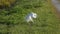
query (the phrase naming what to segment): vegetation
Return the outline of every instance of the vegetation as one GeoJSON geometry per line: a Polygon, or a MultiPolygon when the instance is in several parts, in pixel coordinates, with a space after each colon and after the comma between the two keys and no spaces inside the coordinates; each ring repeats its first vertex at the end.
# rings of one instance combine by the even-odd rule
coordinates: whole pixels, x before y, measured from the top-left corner
{"type": "Polygon", "coordinates": [[[51,4],[49,4],[47,0],[18,0],[18,4],[16,5],[12,8],[10,8],[7,12],[7,9],[1,9],[0,12],[0,34],[60,34],[60,21],[55,15],[55,13],[53,13],[53,8],[52,10],[53,6],[52,8],[51,4]],[[35,23],[30,24],[25,22],[24,17],[29,13],[31,12],[34,12],[38,14],[38,16],[34,21],[35,23]]]}
{"type": "Polygon", "coordinates": [[[17,1],[15,0],[0,0],[0,8],[11,7],[11,5],[12,5],[17,1]]]}

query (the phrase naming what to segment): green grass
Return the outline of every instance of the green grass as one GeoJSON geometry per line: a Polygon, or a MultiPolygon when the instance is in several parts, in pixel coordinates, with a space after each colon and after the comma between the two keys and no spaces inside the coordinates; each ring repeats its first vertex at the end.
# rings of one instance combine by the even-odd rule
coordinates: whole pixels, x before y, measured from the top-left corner
{"type": "Polygon", "coordinates": [[[0,25],[0,27],[2,27],[2,30],[0,30],[0,31],[2,34],[60,34],[60,20],[55,16],[55,13],[52,12],[52,9],[53,7],[52,8],[50,4],[48,4],[47,0],[22,0],[18,2],[19,3],[10,10],[9,11],[6,11],[6,10],[2,10],[2,12],[0,13],[0,16],[1,18],[0,18],[0,22],[4,23],[3,25],[0,25]],[[34,12],[38,14],[38,17],[34,20],[35,23],[30,25],[30,24],[26,23],[24,19],[24,18],[27,14],[31,12],[34,12]],[[8,27],[7,25],[5,26],[4,24],[9,23],[10,24],[8,27]],[[12,23],[12,25],[10,23],[12,23]],[[10,14],[8,15],[8,14],[10,14]],[[15,24],[13,25],[13,24],[15,24]],[[2,17],[1,16],[2,16],[2,17]],[[3,33],[2,32],[3,32],[3,33]]]}

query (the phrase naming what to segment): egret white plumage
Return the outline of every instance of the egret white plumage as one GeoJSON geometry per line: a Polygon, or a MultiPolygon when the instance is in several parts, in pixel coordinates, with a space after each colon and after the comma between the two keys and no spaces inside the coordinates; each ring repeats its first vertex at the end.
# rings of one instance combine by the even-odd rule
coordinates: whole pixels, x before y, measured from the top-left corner
{"type": "Polygon", "coordinates": [[[30,13],[26,16],[26,21],[29,22],[34,22],[33,19],[33,18],[37,18],[37,14],[32,12],[30,13]]]}

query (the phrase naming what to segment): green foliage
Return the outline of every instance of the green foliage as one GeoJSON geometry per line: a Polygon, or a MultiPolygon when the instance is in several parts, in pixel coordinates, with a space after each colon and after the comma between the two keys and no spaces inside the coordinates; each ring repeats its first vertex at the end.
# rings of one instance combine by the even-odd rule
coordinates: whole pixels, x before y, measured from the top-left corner
{"type": "Polygon", "coordinates": [[[7,29],[8,31],[7,25],[4,25],[0,24],[0,34],[7,34],[8,33],[7,29]]]}
{"type": "MultiPolygon", "coordinates": [[[[47,1],[48,0],[18,0],[18,4],[13,7],[13,8],[8,10],[8,11],[4,9],[2,10],[0,10],[0,34],[60,34],[60,20],[58,19],[57,18],[53,12],[52,13],[52,9],[50,5],[47,1]],[[25,22],[25,16],[29,13],[31,12],[33,12],[37,13],[38,16],[35,20],[34,18],[34,23],[32,23],[30,24],[25,22]]],[[[10,0],[12,1],[14,0],[10,0]]]]}

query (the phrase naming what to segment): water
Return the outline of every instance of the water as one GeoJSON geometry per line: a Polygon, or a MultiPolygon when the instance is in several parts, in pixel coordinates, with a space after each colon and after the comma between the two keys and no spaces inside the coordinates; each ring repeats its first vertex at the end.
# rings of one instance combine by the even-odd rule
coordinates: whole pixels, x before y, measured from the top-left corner
{"type": "Polygon", "coordinates": [[[56,0],[51,0],[52,3],[56,8],[60,13],[60,1],[56,0]]]}

